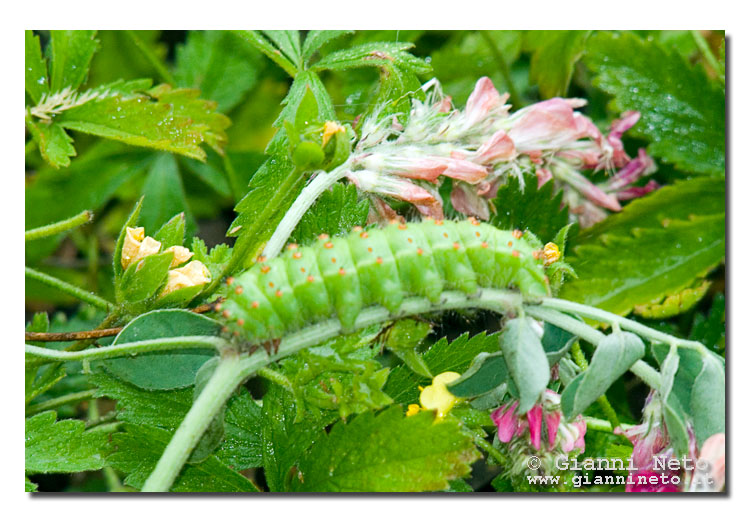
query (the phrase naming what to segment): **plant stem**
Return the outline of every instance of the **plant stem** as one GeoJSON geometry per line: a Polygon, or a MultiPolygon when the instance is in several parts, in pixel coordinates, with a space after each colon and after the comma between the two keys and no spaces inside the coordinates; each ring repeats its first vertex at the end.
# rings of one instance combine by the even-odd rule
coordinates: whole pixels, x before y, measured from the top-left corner
{"type": "MultiPolygon", "coordinates": [[[[259,350],[251,355],[224,356],[204,389],[173,436],[154,470],[144,486],[143,491],[168,491],[176,477],[203,433],[221,407],[230,397],[236,387],[252,375],[272,362],[323,342],[342,333],[342,328],[338,319],[330,319],[290,334],[283,339],[276,353],[270,356],[265,350],[259,350]]],[[[373,306],[362,311],[356,321],[353,329],[357,330],[395,318],[443,310],[465,308],[481,308],[502,313],[511,310],[517,310],[521,305],[521,296],[516,292],[505,290],[481,289],[476,297],[455,291],[443,292],[437,304],[431,302],[425,298],[417,297],[406,299],[398,311],[394,315],[382,306],[373,306]]]]}
{"type": "Polygon", "coordinates": [[[344,176],[349,164],[345,163],[328,173],[319,172],[303,189],[275,230],[272,236],[266,245],[263,255],[269,259],[276,257],[282,249],[304,214],[314,203],[320,195],[332,186],[344,176]]]}
{"type": "Polygon", "coordinates": [[[35,280],[73,296],[102,310],[109,311],[114,308],[114,304],[92,293],[52,276],[37,271],[25,266],[25,276],[35,280]]]}
{"type": "MultiPolygon", "coordinates": [[[[585,421],[588,429],[595,431],[613,433],[614,429],[612,424],[608,421],[601,419],[590,417],[584,416],[585,421]]],[[[626,424],[619,424],[620,428],[624,430],[630,429],[634,425],[626,424]]]]}
{"type": "MultiPolygon", "coordinates": [[[[525,309],[528,314],[538,319],[546,321],[572,333],[596,346],[606,336],[594,328],[565,314],[560,313],[555,310],[546,309],[547,298],[542,306],[529,306],[525,309]]],[[[649,386],[654,389],[658,389],[661,385],[661,374],[642,360],[632,365],[629,369],[649,386]]],[[[563,300],[556,299],[553,301],[579,306],[606,314],[606,312],[563,300]]],[[[604,319],[597,317],[591,317],[608,323],[610,319],[604,319]]],[[[618,319],[624,319],[613,314],[608,315],[618,319]]],[[[642,327],[648,330],[653,329],[642,327]]]]}
{"type": "Polygon", "coordinates": [[[694,349],[698,351],[703,355],[707,355],[707,348],[700,343],[695,341],[684,340],[646,326],[634,321],[609,312],[585,305],[555,298],[545,298],[541,300],[543,306],[564,312],[578,314],[584,317],[613,325],[618,325],[621,329],[630,331],[653,341],[661,342],[669,345],[674,344],[679,347],[694,349]]]}
{"type": "Polygon", "coordinates": [[[79,392],[72,393],[51,399],[28,407],[25,412],[27,416],[30,416],[40,412],[53,409],[66,404],[78,402],[92,398],[94,394],[95,390],[92,389],[79,392]]]}
{"type": "Polygon", "coordinates": [[[122,327],[115,327],[106,329],[74,332],[25,332],[25,340],[35,342],[64,342],[88,339],[98,339],[117,335],[122,329],[122,327]]]}
{"type": "Polygon", "coordinates": [[[175,433],[151,474],[144,484],[142,492],[161,492],[168,491],[194,448],[209,425],[235,390],[246,378],[268,362],[268,357],[265,351],[261,350],[250,356],[240,357],[234,354],[228,355],[221,359],[214,372],[175,433]]]}
{"type": "Polygon", "coordinates": [[[213,348],[220,352],[228,346],[228,342],[219,337],[207,336],[185,336],[179,337],[153,339],[119,344],[73,352],[55,350],[29,345],[25,346],[25,353],[57,361],[90,360],[95,360],[132,355],[157,351],[198,348],[213,348]]]}
{"type": "Polygon", "coordinates": [[[691,34],[699,50],[709,66],[717,76],[719,78],[724,82],[724,78],[721,72],[721,66],[711,50],[706,40],[700,32],[692,29],[691,34]]]}
{"type": "Polygon", "coordinates": [[[25,241],[30,241],[54,235],[90,222],[93,218],[93,213],[87,210],[86,210],[70,218],[51,224],[37,228],[25,231],[25,241]]]}
{"type": "Polygon", "coordinates": [[[479,447],[484,450],[487,454],[491,456],[503,467],[507,465],[507,460],[505,456],[501,453],[489,442],[482,436],[478,434],[472,432],[474,443],[479,447]]]}
{"type": "Polygon", "coordinates": [[[139,49],[148,62],[152,65],[163,81],[172,85],[172,86],[176,86],[176,82],[174,77],[165,65],[139,36],[133,30],[126,30],[125,33],[130,39],[133,44],[139,49]]]}
{"type": "Polygon", "coordinates": [[[511,75],[509,67],[507,63],[499,49],[486,30],[480,30],[479,33],[486,43],[495,60],[508,89],[510,100],[514,108],[520,107],[520,100],[511,75]]]}

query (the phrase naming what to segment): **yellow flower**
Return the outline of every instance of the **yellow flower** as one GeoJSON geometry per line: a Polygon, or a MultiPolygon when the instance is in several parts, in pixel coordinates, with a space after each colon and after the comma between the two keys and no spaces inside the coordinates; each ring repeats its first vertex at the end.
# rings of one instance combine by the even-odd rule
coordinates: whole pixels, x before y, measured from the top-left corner
{"type": "Polygon", "coordinates": [[[121,264],[123,269],[127,269],[130,265],[137,262],[147,256],[155,254],[159,252],[161,248],[161,243],[149,236],[144,238],[144,227],[133,228],[129,227],[126,230],[126,234],[121,253],[121,264]]]}
{"type": "Polygon", "coordinates": [[[181,246],[173,246],[166,249],[165,252],[172,252],[174,256],[169,268],[174,268],[188,261],[193,255],[191,251],[185,247],[181,246]]]}
{"type": "Polygon", "coordinates": [[[420,403],[425,409],[436,410],[438,418],[443,418],[459,400],[447,390],[447,384],[451,383],[459,378],[460,374],[453,372],[443,372],[433,378],[432,384],[424,388],[420,395],[420,403]]]}
{"type": "Polygon", "coordinates": [[[175,269],[169,270],[167,283],[160,295],[163,296],[180,289],[193,286],[200,285],[210,282],[211,278],[210,272],[204,264],[199,261],[192,261],[183,267],[175,269]]]}
{"type": "Polygon", "coordinates": [[[420,406],[417,404],[409,404],[407,408],[406,415],[408,417],[415,415],[421,410],[420,406]]]}
{"type": "Polygon", "coordinates": [[[332,121],[327,121],[324,125],[324,129],[322,139],[322,147],[325,147],[329,140],[336,134],[340,132],[344,132],[347,130],[345,128],[336,122],[332,121]]]}
{"type": "Polygon", "coordinates": [[[545,266],[549,265],[559,260],[561,256],[559,248],[555,243],[550,242],[545,245],[543,250],[544,262],[545,266]]]}

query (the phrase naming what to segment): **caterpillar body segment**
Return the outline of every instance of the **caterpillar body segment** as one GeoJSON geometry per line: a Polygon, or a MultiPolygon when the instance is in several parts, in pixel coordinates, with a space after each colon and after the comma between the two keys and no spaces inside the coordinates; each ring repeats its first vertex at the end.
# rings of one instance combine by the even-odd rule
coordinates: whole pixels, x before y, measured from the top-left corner
{"type": "Polygon", "coordinates": [[[548,295],[548,283],[544,271],[544,259],[534,242],[524,239],[519,231],[506,231],[472,220],[454,222],[426,220],[420,223],[392,224],[385,227],[365,230],[356,229],[347,236],[332,238],[322,234],[312,246],[289,245],[283,255],[268,261],[261,258],[257,264],[234,278],[229,278],[221,294],[226,298],[217,308],[228,329],[255,345],[276,339],[316,321],[333,317],[338,318],[344,330],[350,330],[364,307],[380,305],[392,312],[397,311],[407,296],[422,296],[436,303],[444,290],[456,290],[471,296],[481,288],[516,288],[525,299],[548,295]]]}

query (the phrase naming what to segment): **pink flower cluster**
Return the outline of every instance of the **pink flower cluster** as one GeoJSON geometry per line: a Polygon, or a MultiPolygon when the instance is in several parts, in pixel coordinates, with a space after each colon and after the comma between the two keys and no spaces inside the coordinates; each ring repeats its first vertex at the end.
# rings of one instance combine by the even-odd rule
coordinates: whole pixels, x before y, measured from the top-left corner
{"type": "Polygon", "coordinates": [[[675,456],[663,421],[661,405],[656,392],[652,391],[646,400],[643,423],[624,430],[618,427],[614,433],[625,435],[633,444],[633,452],[631,456],[631,465],[637,469],[630,472],[626,486],[626,492],[677,492],[686,490],[693,491],[719,491],[723,488],[725,477],[725,440],[723,432],[713,435],[705,441],[699,454],[697,450],[697,442],[692,428],[688,425],[689,443],[689,459],[691,463],[689,469],[666,469],[657,462],[666,462],[675,456]],[[679,476],[679,480],[669,480],[679,476]],[[650,481],[655,476],[658,480],[650,481]]]}
{"type": "Polygon", "coordinates": [[[562,422],[562,414],[560,410],[560,395],[550,390],[546,390],[540,403],[531,408],[524,416],[516,413],[519,403],[514,401],[499,408],[492,413],[491,417],[498,429],[498,439],[505,444],[525,436],[528,431],[529,442],[535,450],[542,450],[542,434],[546,435],[546,449],[552,451],[558,448],[567,454],[575,449],[585,450],[585,443],[586,423],[580,415],[573,423],[562,422]]]}
{"type": "Polygon", "coordinates": [[[441,219],[443,211],[437,188],[442,176],[454,179],[450,202],[458,211],[484,219],[490,218],[489,201],[509,176],[516,176],[523,183],[523,172],[535,173],[539,186],[552,181],[564,192],[565,201],[584,227],[606,217],[606,211],[620,211],[620,201],[638,197],[658,187],[653,180],[643,187],[634,184],[655,171],[654,163],[642,149],[636,158],[629,158],[623,147],[621,136],[639,120],[639,112],[628,112],[612,123],[606,137],[590,119],[576,110],[586,104],[585,100],[556,98],[534,104],[509,114],[508,95],[500,95],[489,78],[483,77],[476,84],[463,111],[453,109],[449,97],[443,96],[436,81],[431,82],[426,102],[414,101],[409,122],[404,127],[392,119],[374,117],[363,123],[362,138],[348,167],[347,177],[363,190],[411,202],[424,214],[441,219]],[[595,184],[580,171],[599,171],[615,172],[605,183],[595,184]]]}

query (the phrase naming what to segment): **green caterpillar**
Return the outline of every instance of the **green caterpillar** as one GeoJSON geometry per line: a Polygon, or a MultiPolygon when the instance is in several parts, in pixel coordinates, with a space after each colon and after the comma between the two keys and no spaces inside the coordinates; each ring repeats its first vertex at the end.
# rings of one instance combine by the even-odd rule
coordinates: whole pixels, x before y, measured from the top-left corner
{"type": "Polygon", "coordinates": [[[406,297],[421,296],[437,303],[443,290],[457,290],[473,296],[482,287],[505,289],[515,287],[525,297],[546,296],[549,292],[549,283],[544,271],[544,255],[536,238],[524,239],[521,231],[504,231],[471,219],[462,222],[427,220],[420,223],[393,223],[385,227],[365,230],[359,227],[347,236],[331,238],[322,234],[313,245],[306,247],[290,244],[284,254],[269,261],[259,257],[258,263],[235,278],[227,278],[227,286],[220,291],[225,300],[215,306],[226,322],[226,330],[245,337],[252,345],[271,342],[316,321],[336,316],[345,331],[351,330],[362,308],[372,305],[381,305],[394,313],[406,297]]]}

